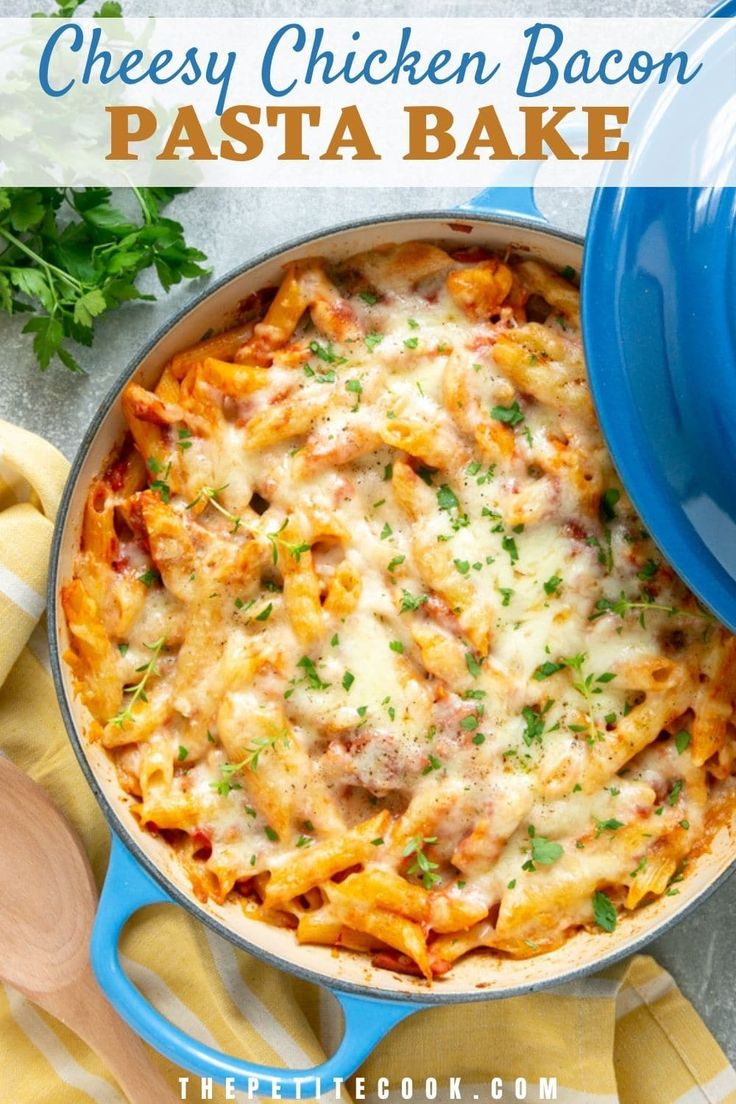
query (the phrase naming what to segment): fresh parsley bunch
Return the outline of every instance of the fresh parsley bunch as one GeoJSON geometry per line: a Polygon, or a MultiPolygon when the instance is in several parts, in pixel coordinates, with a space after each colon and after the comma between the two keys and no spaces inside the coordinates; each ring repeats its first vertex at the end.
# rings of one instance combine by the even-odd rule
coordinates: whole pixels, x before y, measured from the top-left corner
{"type": "Polygon", "coordinates": [[[82,371],[69,347],[70,340],[84,346],[92,345],[94,319],[129,300],[156,298],[137,289],[136,280],[140,273],[153,266],[164,291],[183,280],[204,275],[211,271],[201,265],[207,255],[186,243],[182,224],[162,215],[162,210],[175,195],[190,189],[173,187],[131,188],[140,209],[140,217],[128,216],[111,203],[112,191],[104,187],[66,188],[18,188],[0,188],[0,307],[8,313],[34,312],[22,330],[33,335],[33,348],[40,368],[45,370],[55,356],[72,371],[82,371]]]}

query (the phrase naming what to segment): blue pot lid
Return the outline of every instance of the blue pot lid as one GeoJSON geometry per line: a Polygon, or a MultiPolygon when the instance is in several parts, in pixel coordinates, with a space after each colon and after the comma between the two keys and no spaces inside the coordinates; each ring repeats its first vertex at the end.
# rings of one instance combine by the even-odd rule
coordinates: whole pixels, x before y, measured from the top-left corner
{"type": "MultiPolygon", "coordinates": [[[[665,556],[702,602],[729,628],[736,632],[736,188],[601,188],[595,194],[587,233],[582,283],[582,319],[589,378],[602,429],[622,480],[638,512],[665,556]]],[[[721,168],[733,173],[736,158],[734,57],[723,52],[723,106],[705,119],[694,158],[718,148],[722,156],[721,168]]],[[[663,104],[661,88],[654,113],[660,118],[674,108],[674,95],[663,104]]],[[[641,147],[640,158],[662,156],[655,141],[641,147]]],[[[736,16],[736,2],[730,0],[711,14],[736,16]]]]}

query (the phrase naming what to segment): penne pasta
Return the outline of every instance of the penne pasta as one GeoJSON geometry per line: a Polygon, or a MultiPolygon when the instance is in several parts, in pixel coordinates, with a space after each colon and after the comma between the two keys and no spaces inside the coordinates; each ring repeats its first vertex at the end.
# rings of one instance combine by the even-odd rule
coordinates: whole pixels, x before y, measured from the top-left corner
{"type": "Polygon", "coordinates": [[[239,917],[286,928],[295,940],[371,956],[372,969],[412,974],[422,986],[445,974],[465,955],[526,958],[547,953],[587,931],[603,940],[628,914],[665,895],[732,812],[736,766],[736,641],[699,607],[644,531],[606,453],[587,384],[575,281],[534,257],[487,251],[479,241],[461,248],[425,241],[392,242],[345,259],[302,258],[288,265],[279,283],[242,303],[238,324],[175,354],[150,386],[129,382],[120,400],[129,433],[89,486],[74,569],[62,589],[69,671],[93,740],[108,754],[142,832],[158,833],[189,879],[193,895],[239,917]]]}

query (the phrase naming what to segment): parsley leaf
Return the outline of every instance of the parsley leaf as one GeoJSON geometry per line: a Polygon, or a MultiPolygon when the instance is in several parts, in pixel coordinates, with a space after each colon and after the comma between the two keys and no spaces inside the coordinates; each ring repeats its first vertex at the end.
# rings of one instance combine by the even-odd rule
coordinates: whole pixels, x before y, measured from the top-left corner
{"type": "Polygon", "coordinates": [[[602,493],[599,510],[601,518],[604,522],[612,521],[616,516],[615,508],[621,497],[621,492],[616,488],[609,488],[602,493]]]}
{"type": "MultiPolygon", "coordinates": [[[[130,300],[155,298],[138,290],[136,279],[144,271],[153,267],[165,292],[183,280],[207,274],[201,263],[206,259],[202,252],[186,244],[183,227],[160,212],[176,195],[189,189],[174,187],[132,187],[131,192],[140,209],[140,221],[111,206],[112,190],[103,187],[45,188],[3,188],[0,209],[0,236],[2,240],[3,274],[0,278],[0,307],[10,315],[30,311],[36,315],[27,321],[22,331],[33,335],[33,350],[40,369],[46,369],[55,357],[71,371],[81,371],[68,342],[91,346],[98,317],[130,300]]],[[[117,5],[108,1],[102,8],[113,10],[117,5]]]]}
{"type": "Polygon", "coordinates": [[[596,891],[593,895],[592,899],[594,918],[597,925],[604,930],[611,933],[615,930],[617,921],[617,911],[614,904],[605,892],[601,891],[596,891]]]}
{"type": "Polygon", "coordinates": [[[481,673],[481,667],[471,652],[465,654],[466,665],[470,675],[474,678],[478,678],[481,673]]]}
{"type": "Polygon", "coordinates": [[[560,663],[548,661],[536,667],[533,677],[536,681],[541,681],[551,676],[564,669],[567,665],[563,662],[560,663]]]}
{"type": "Polygon", "coordinates": [[[442,484],[437,493],[437,497],[439,509],[445,511],[449,511],[459,507],[459,500],[451,488],[446,484],[442,484]]]}
{"type": "Polygon", "coordinates": [[[491,417],[496,420],[514,427],[522,422],[525,417],[519,406],[518,401],[516,401],[510,406],[504,406],[500,405],[494,406],[491,410],[491,417]]]}
{"type": "Polygon", "coordinates": [[[559,859],[563,853],[563,847],[559,844],[535,833],[532,839],[532,858],[533,862],[543,865],[550,865],[559,859]]]}
{"type": "Polygon", "coordinates": [[[429,600],[427,595],[414,596],[408,591],[402,588],[402,601],[400,609],[400,613],[417,610],[429,600]]]}
{"type": "Polygon", "coordinates": [[[691,739],[691,734],[685,730],[680,730],[675,735],[675,745],[679,755],[681,754],[686,750],[690,743],[691,739]]]}

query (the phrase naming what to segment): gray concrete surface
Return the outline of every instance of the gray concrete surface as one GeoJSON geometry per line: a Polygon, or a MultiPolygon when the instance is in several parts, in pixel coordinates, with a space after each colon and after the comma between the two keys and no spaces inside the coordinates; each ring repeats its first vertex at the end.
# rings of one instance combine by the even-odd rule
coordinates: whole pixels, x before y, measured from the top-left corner
{"type": "MultiPolygon", "coordinates": [[[[101,320],[93,349],[81,351],[79,358],[88,374],[79,378],[58,365],[42,375],[34,366],[29,339],[20,334],[22,321],[0,317],[0,415],[46,436],[71,458],[94,410],[128,360],[149,334],[183,305],[204,284],[200,281],[178,288],[154,304],[135,304],[101,320]]],[[[356,190],[325,188],[308,190],[202,190],[177,198],[171,214],[185,223],[190,240],[208,252],[216,277],[278,242],[355,217],[455,205],[470,195],[452,188],[356,190]]],[[[670,971],[706,1021],[732,1061],[736,1063],[736,957],[733,946],[736,929],[736,881],[735,877],[681,924],[651,946],[651,953],[670,971]]],[[[708,3],[695,0],[640,0],[622,5],[614,0],[525,0],[518,0],[513,15],[667,15],[701,15],[708,3]]],[[[585,190],[543,190],[538,197],[545,214],[558,225],[581,233],[585,228],[590,196],[585,190]]],[[[419,3],[409,0],[401,7],[401,15],[508,15],[506,0],[423,0],[419,3]]],[[[288,0],[220,0],[215,9],[218,15],[276,15],[315,14],[314,6],[288,0]]],[[[214,15],[212,3],[177,0],[124,0],[125,14],[214,15]]],[[[42,0],[2,0],[3,15],[22,15],[50,6],[42,0]]],[[[318,9],[320,15],[349,15],[355,10],[348,0],[323,0],[318,9]]],[[[397,14],[391,0],[372,0],[370,15],[397,14]]]]}

